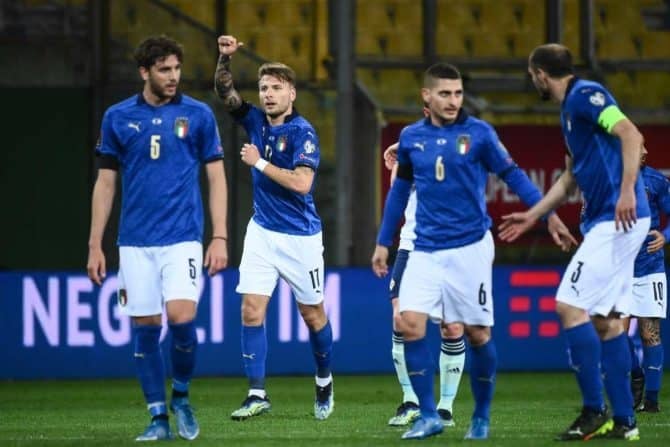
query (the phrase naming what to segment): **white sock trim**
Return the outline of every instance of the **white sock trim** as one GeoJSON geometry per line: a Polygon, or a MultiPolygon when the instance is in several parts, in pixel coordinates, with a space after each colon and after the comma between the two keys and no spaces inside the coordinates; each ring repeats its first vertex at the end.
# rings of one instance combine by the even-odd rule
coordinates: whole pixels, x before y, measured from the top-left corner
{"type": "Polygon", "coordinates": [[[267,394],[265,390],[263,389],[250,389],[248,393],[248,396],[255,396],[263,399],[265,398],[267,394]]]}
{"type": "Polygon", "coordinates": [[[316,376],[315,377],[316,385],[320,387],[324,387],[326,386],[333,381],[332,374],[331,374],[327,377],[323,378],[316,376]]]}

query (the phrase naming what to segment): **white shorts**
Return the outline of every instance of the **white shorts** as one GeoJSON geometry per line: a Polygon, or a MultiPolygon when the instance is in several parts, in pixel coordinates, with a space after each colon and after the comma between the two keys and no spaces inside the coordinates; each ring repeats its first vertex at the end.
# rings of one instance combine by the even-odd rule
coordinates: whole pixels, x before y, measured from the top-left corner
{"type": "Polygon", "coordinates": [[[582,243],[571,260],[564,274],[556,294],[556,300],[587,311],[592,315],[606,316],[613,311],[628,314],[632,301],[632,289],[635,258],[649,230],[650,218],[644,218],[638,220],[631,230],[625,232],[621,230],[615,231],[615,221],[609,221],[598,223],[586,234],[582,243]]]}
{"type": "Polygon", "coordinates": [[[164,302],[177,299],[185,299],[198,302],[202,269],[202,244],[197,241],[189,241],[167,246],[153,247],[146,247],[124,246],[119,247],[120,260],[118,300],[120,308],[123,314],[135,317],[157,315],[162,314],[164,302]]]}
{"type": "Polygon", "coordinates": [[[666,300],[667,296],[666,287],[666,277],[665,273],[655,273],[640,277],[633,278],[633,298],[629,313],[631,316],[653,318],[660,318],[665,319],[667,307],[666,300]]]}
{"type": "Polygon", "coordinates": [[[433,321],[441,320],[447,323],[460,322],[471,325],[494,326],[492,287],[492,265],[494,257],[494,247],[492,234],[488,231],[480,241],[461,247],[431,252],[411,251],[399,290],[399,312],[410,311],[428,314],[433,321]]]}
{"type": "Polygon", "coordinates": [[[323,290],[324,268],[322,233],[306,236],[285,234],[261,228],[252,218],[247,226],[242,257],[239,269],[241,278],[235,292],[242,294],[251,294],[271,297],[279,277],[283,278],[291,287],[296,300],[303,304],[320,304],[323,300],[323,290]]]}

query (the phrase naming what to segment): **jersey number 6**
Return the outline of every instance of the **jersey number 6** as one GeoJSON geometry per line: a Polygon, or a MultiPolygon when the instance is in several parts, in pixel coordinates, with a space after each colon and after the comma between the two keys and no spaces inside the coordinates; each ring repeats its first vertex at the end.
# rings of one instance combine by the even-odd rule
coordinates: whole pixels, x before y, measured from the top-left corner
{"type": "Polygon", "coordinates": [[[150,148],[150,153],[151,159],[158,159],[160,156],[160,140],[161,136],[159,135],[152,135],[151,137],[150,148]]]}
{"type": "Polygon", "coordinates": [[[442,156],[438,156],[435,163],[435,177],[437,181],[443,181],[445,177],[445,167],[443,162],[443,158],[442,156]]]}

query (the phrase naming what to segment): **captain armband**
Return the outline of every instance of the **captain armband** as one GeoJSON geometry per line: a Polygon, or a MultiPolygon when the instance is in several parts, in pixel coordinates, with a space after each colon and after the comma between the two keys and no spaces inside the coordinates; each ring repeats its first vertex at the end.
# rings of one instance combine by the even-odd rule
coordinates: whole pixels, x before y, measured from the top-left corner
{"type": "Polygon", "coordinates": [[[605,129],[609,133],[611,133],[612,129],[617,123],[626,118],[622,111],[619,109],[617,105],[612,104],[603,110],[598,117],[598,125],[605,129]]]}

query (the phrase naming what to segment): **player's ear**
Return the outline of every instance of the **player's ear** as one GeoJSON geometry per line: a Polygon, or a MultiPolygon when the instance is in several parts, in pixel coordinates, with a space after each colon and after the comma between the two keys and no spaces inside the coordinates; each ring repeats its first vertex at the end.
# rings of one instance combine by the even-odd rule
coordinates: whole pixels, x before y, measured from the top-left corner
{"type": "Polygon", "coordinates": [[[427,107],[430,101],[430,91],[429,89],[424,87],[421,90],[422,99],[425,107],[427,107]]]}
{"type": "Polygon", "coordinates": [[[149,70],[148,70],[144,67],[139,67],[139,71],[140,75],[144,81],[147,81],[149,77],[149,70]]]}
{"type": "Polygon", "coordinates": [[[291,102],[295,101],[295,100],[297,96],[297,92],[295,86],[291,86],[290,89],[290,100],[291,102]]]}

